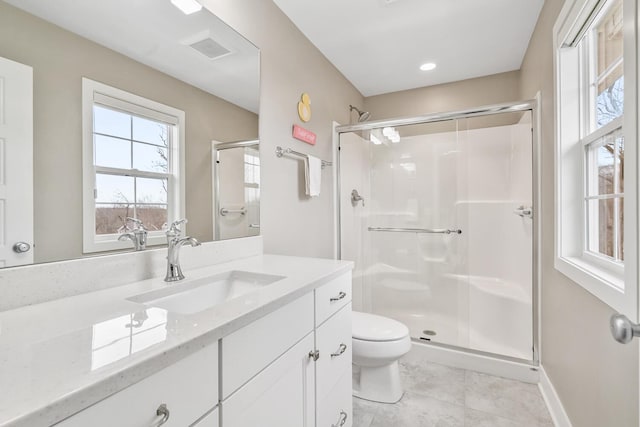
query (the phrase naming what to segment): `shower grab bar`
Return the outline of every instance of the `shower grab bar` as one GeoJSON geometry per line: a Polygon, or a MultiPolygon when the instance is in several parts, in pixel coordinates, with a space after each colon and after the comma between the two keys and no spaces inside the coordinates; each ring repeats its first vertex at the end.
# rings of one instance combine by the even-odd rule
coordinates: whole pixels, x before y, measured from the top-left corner
{"type": "Polygon", "coordinates": [[[231,209],[223,207],[219,210],[220,215],[225,216],[229,214],[232,214],[237,213],[243,215],[245,215],[247,211],[246,207],[242,207],[238,209],[231,209]]]}
{"type": "MultiPolygon", "coordinates": [[[[308,154],[303,153],[293,150],[290,148],[282,148],[281,146],[277,146],[275,151],[277,157],[283,157],[285,154],[292,155],[304,158],[308,158],[308,154]]],[[[321,165],[324,169],[325,166],[332,166],[333,164],[331,161],[321,160],[321,165]]]]}
{"type": "Polygon", "coordinates": [[[412,228],[398,228],[376,227],[368,227],[368,231],[385,232],[409,232],[416,233],[439,234],[462,234],[462,230],[458,229],[434,229],[412,228]]]}

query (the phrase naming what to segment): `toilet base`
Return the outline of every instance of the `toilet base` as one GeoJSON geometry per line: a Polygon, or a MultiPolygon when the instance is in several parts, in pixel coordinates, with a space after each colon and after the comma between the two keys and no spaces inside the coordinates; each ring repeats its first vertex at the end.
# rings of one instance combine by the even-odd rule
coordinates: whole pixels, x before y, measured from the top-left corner
{"type": "Polygon", "coordinates": [[[356,377],[353,384],[353,396],[359,398],[371,401],[383,403],[396,403],[401,400],[404,393],[401,383],[398,360],[389,364],[377,367],[368,367],[354,366],[355,370],[359,370],[359,382],[356,377]]]}

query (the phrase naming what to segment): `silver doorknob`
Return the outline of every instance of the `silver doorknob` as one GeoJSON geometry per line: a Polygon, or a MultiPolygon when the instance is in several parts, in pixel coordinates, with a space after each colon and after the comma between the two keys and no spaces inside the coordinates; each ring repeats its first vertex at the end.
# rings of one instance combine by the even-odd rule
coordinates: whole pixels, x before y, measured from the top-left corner
{"type": "Polygon", "coordinates": [[[634,337],[640,337],[640,325],[632,322],[624,315],[620,314],[616,314],[611,317],[610,322],[610,326],[611,332],[615,340],[622,344],[626,344],[630,342],[634,337]]]}
{"type": "Polygon", "coordinates": [[[16,242],[13,247],[13,251],[17,253],[23,253],[27,252],[31,249],[31,245],[25,242],[16,242]]]}

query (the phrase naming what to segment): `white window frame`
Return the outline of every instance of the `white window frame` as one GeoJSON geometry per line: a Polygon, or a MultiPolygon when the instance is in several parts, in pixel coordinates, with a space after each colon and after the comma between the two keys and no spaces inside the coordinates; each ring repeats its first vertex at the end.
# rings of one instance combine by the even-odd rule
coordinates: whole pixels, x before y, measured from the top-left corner
{"type": "MultiPolygon", "coordinates": [[[[625,87],[624,115],[621,120],[625,140],[624,239],[625,265],[586,251],[587,226],[585,216],[586,167],[585,142],[593,140],[585,138],[581,131],[588,118],[583,107],[586,103],[589,88],[582,87],[583,58],[579,48],[574,47],[586,29],[606,0],[567,0],[553,28],[556,144],[555,167],[556,196],[555,201],[555,268],[614,309],[636,319],[638,310],[637,287],[637,232],[638,228],[637,191],[637,134],[638,108],[637,73],[638,65],[636,24],[638,15],[635,0],[624,0],[624,65],[625,87]]],[[[615,128],[620,123],[613,123],[604,127],[600,133],[605,134],[615,128]]]]}
{"type": "MultiPolygon", "coordinates": [[[[95,235],[95,190],[96,168],[94,164],[93,121],[93,107],[96,103],[129,113],[159,121],[175,124],[175,134],[172,136],[168,154],[169,161],[168,198],[168,223],[185,216],[185,112],[180,110],[83,77],[82,82],[82,122],[83,200],[83,253],[89,253],[132,248],[132,244],[129,240],[119,241],[117,234],[95,235]]],[[[166,244],[165,232],[159,231],[149,231],[147,242],[147,246],[166,244]]]]}

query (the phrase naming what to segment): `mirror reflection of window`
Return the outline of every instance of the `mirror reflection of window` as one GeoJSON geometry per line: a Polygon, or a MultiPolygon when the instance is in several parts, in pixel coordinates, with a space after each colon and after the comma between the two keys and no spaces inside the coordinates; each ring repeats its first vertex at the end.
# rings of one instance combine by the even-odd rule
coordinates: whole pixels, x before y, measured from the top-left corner
{"type": "Polygon", "coordinates": [[[168,223],[182,216],[183,205],[179,175],[180,171],[182,139],[185,113],[173,108],[85,78],[83,82],[84,136],[84,229],[84,252],[129,248],[130,242],[118,240],[119,234],[128,230],[129,218],[139,219],[148,232],[147,245],[164,244],[165,238],[163,230],[168,223]]]}
{"type": "Polygon", "coordinates": [[[139,219],[147,230],[161,230],[168,221],[168,188],[169,175],[168,152],[172,144],[171,136],[174,132],[175,125],[140,117],[131,114],[113,110],[97,104],[93,107],[94,117],[94,152],[96,171],[96,234],[117,234],[128,217],[139,219]]]}

